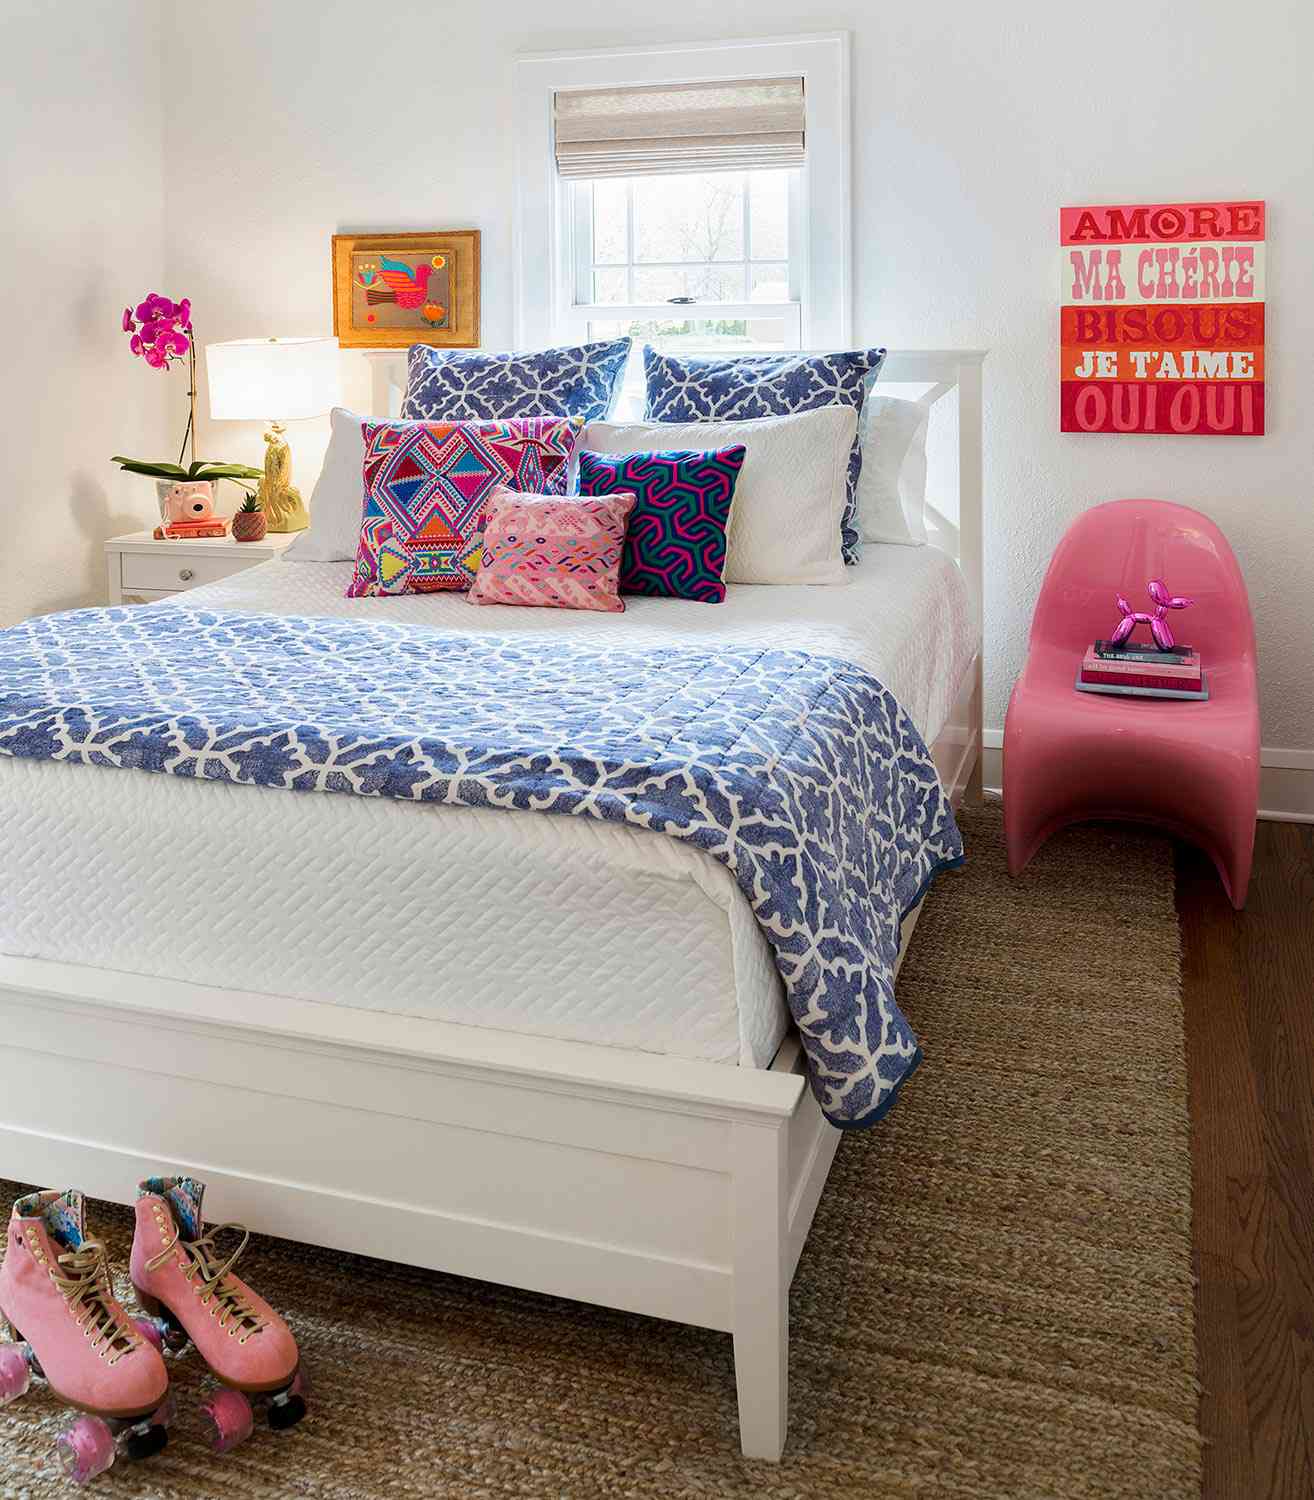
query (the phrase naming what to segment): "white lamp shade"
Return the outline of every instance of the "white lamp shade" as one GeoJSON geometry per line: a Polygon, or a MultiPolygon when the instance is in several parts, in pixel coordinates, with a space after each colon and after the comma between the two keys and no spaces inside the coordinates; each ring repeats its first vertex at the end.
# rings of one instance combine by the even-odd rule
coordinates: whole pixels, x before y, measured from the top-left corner
{"type": "Polygon", "coordinates": [[[338,341],[333,337],[236,340],[206,345],[211,417],[216,420],[293,420],[322,416],[341,401],[338,341]]]}

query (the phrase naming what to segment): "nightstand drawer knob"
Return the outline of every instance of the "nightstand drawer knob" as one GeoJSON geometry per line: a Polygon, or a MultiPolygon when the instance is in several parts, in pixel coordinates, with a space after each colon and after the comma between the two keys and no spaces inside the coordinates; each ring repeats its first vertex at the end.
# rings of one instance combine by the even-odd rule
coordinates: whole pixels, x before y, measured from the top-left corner
{"type": "Polygon", "coordinates": [[[183,582],[189,582],[194,576],[194,570],[190,568],[184,568],[179,570],[178,578],[183,582]]]}

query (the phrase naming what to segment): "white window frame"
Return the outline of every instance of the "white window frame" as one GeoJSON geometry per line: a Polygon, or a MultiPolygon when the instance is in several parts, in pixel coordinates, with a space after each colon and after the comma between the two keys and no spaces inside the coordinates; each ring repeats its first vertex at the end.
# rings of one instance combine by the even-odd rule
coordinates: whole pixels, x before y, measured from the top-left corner
{"type": "MultiPolygon", "coordinates": [[[[516,126],[516,190],[514,203],[515,335],[518,346],[529,349],[577,339],[589,321],[617,321],[617,316],[669,318],[674,310],[668,302],[641,307],[575,303],[576,279],[569,187],[556,173],[553,136],[553,102],[556,91],[771,77],[804,77],[806,104],[806,161],[791,199],[791,278],[796,279],[798,304],[715,304],[715,316],[764,318],[797,316],[799,348],[837,348],[851,339],[851,230],[849,40],[847,31],[749,41],[678,44],[525,55],[515,60],[516,126]]],[[[694,318],[711,303],[679,308],[681,315],[694,318]]]]}

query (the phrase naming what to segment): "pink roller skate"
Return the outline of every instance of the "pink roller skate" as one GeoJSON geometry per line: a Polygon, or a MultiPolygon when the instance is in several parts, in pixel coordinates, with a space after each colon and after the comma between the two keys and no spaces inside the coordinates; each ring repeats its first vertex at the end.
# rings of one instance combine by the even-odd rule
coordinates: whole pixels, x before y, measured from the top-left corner
{"type": "Polygon", "coordinates": [[[146,1324],[161,1346],[181,1350],[190,1340],[221,1384],[202,1408],[211,1428],[211,1443],[216,1452],[226,1452],[249,1437],[253,1428],[252,1396],[266,1401],[268,1425],[277,1430],[292,1427],[305,1416],[308,1391],[300,1372],[298,1347],[285,1322],[232,1271],[250,1236],[240,1225],[223,1224],[204,1235],[201,1208],[204,1184],[187,1177],[146,1179],[139,1187],[131,1262],[131,1276],[143,1307],[154,1317],[146,1324]],[[241,1235],[234,1248],[225,1254],[216,1244],[224,1234],[241,1235]]]}
{"type": "Polygon", "coordinates": [[[42,1376],[55,1396],[82,1413],[57,1440],[56,1452],[66,1475],[81,1485],[109,1468],[119,1453],[134,1460],[149,1457],[164,1448],[172,1414],[167,1371],[161,1358],[114,1297],[103,1246],[85,1237],[83,1194],[76,1190],[37,1192],[14,1202],[8,1230],[8,1246],[0,1273],[0,1320],[14,1342],[0,1344],[0,1407],[26,1392],[33,1374],[42,1376]]]}

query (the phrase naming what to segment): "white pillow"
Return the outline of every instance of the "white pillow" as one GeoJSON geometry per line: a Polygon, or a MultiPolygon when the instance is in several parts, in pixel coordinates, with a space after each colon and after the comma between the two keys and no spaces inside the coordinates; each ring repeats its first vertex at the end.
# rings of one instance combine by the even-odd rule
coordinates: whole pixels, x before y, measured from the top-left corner
{"type": "Polygon", "coordinates": [[[926,447],[930,407],[914,401],[876,395],[869,392],[862,407],[862,467],[858,488],[858,508],[863,537],[868,541],[924,546],[927,539],[924,517],[927,470],[926,447]]]}
{"type": "Polygon", "coordinates": [[[331,434],[322,469],[309,500],[310,527],[285,551],[284,557],[296,561],[327,562],[357,558],[364,504],[363,466],[364,458],[363,422],[375,420],[336,406],[331,413],[331,434]]]}
{"type": "Polygon", "coordinates": [[[617,424],[594,422],[586,426],[581,448],[598,453],[715,449],[742,443],[747,450],[734,493],[729,525],[725,582],[734,583],[781,584],[842,584],[849,581],[841,551],[840,525],[846,497],[848,459],[856,431],[857,409],[838,405],[795,414],[734,421],[617,424]]]}

